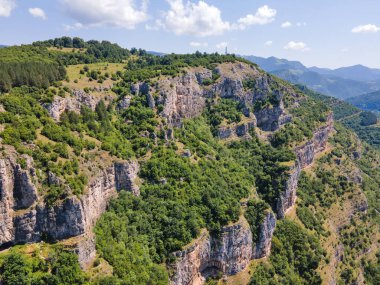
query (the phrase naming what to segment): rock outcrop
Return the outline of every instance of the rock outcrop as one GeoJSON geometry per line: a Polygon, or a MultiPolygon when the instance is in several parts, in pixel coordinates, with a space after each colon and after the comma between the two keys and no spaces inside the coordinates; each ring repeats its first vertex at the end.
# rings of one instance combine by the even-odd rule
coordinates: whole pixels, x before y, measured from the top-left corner
{"type": "Polygon", "coordinates": [[[253,251],[252,258],[254,259],[258,259],[269,256],[271,248],[271,243],[273,235],[276,225],[276,218],[272,211],[268,211],[266,214],[264,219],[261,225],[260,224],[258,240],[254,246],[253,251]]]}
{"type": "Polygon", "coordinates": [[[296,162],[294,166],[290,169],[289,173],[289,177],[287,181],[285,186],[285,190],[280,197],[278,201],[276,210],[278,218],[283,218],[287,210],[292,207],[295,203],[296,197],[296,192],[298,184],[298,180],[302,169],[312,164],[314,160],[315,155],[325,150],[329,135],[333,129],[333,117],[331,113],[330,113],[327,118],[326,124],[314,131],[312,139],[299,147],[295,148],[296,158],[296,162]]]}
{"type": "MultiPolygon", "coordinates": [[[[183,118],[192,118],[201,114],[206,104],[206,99],[219,97],[232,99],[239,102],[248,109],[253,108],[256,102],[261,101],[274,103],[254,111],[255,121],[257,121],[257,127],[265,131],[275,131],[282,125],[290,121],[291,117],[286,111],[284,107],[283,98],[287,95],[297,97],[296,93],[290,88],[279,85],[271,76],[262,72],[255,67],[240,63],[225,63],[219,65],[215,71],[219,76],[219,79],[210,85],[203,85],[205,79],[211,80],[213,74],[208,70],[188,70],[185,75],[160,81],[157,91],[159,91],[160,95],[157,102],[164,105],[164,109],[161,114],[165,118],[167,118],[169,125],[179,127],[183,118]],[[254,87],[250,89],[244,87],[244,81],[249,79],[254,87]]],[[[226,129],[224,133],[232,135],[234,132],[226,129]]],[[[137,92],[141,87],[138,85],[133,88],[137,92]]]]}
{"type": "Polygon", "coordinates": [[[138,196],[140,195],[140,191],[139,186],[135,183],[137,178],[137,176],[139,169],[139,165],[137,161],[132,161],[128,163],[122,162],[118,162],[114,164],[115,170],[115,174],[116,179],[115,184],[117,191],[125,190],[130,191],[135,195],[138,196]]]}
{"type": "Polygon", "coordinates": [[[218,137],[221,139],[225,139],[236,136],[237,137],[250,137],[249,132],[251,130],[255,128],[256,124],[256,123],[255,119],[253,119],[247,122],[235,125],[229,126],[220,127],[218,131],[218,137]]]}
{"type": "Polygon", "coordinates": [[[82,90],[73,90],[71,96],[61,97],[55,95],[53,102],[44,106],[48,111],[50,116],[57,121],[60,119],[61,114],[65,111],[71,111],[79,113],[83,105],[94,111],[96,106],[101,99],[101,97],[91,95],[87,93],[82,90]]]}
{"type": "Polygon", "coordinates": [[[171,279],[171,284],[178,285],[203,284],[207,277],[213,276],[219,272],[226,275],[230,275],[235,274],[243,270],[248,264],[252,257],[252,234],[248,224],[243,217],[237,223],[223,228],[219,237],[215,238],[209,235],[205,230],[199,238],[192,243],[187,249],[173,253],[176,258],[175,262],[172,266],[174,273],[171,279]]]}
{"type": "Polygon", "coordinates": [[[205,93],[199,84],[195,73],[189,72],[181,77],[177,77],[173,79],[168,79],[162,82],[161,83],[161,97],[164,102],[164,108],[161,115],[168,120],[169,125],[180,127],[181,119],[184,118],[192,118],[200,115],[204,108],[206,103],[205,93]]]}
{"type": "Polygon", "coordinates": [[[199,238],[194,241],[184,250],[173,253],[176,259],[171,266],[173,270],[173,274],[170,279],[172,285],[198,285],[203,284],[207,277],[215,276],[219,273],[226,275],[234,275],[244,270],[251,260],[265,257],[270,254],[271,242],[276,223],[275,215],[270,211],[268,211],[259,229],[259,235],[257,243],[253,244],[251,231],[248,223],[242,216],[236,224],[223,227],[220,235],[217,237],[210,236],[207,231],[203,231],[199,238]]]}
{"type": "MultiPolygon", "coordinates": [[[[52,206],[47,205],[43,199],[39,199],[36,189],[37,183],[32,159],[28,158],[26,169],[22,169],[19,164],[10,157],[5,159],[0,159],[0,247],[21,243],[36,242],[42,240],[55,241],[83,235],[86,241],[78,240],[78,252],[83,253],[81,260],[85,261],[85,256],[93,256],[92,252],[96,245],[90,245],[91,237],[91,231],[97,220],[106,209],[107,204],[110,199],[117,195],[117,191],[123,189],[138,195],[138,187],[134,182],[139,168],[137,161],[119,162],[101,171],[90,181],[82,197],[70,196],[52,206]]],[[[48,177],[49,183],[57,184],[63,183],[61,179],[50,173],[48,177]]]]}

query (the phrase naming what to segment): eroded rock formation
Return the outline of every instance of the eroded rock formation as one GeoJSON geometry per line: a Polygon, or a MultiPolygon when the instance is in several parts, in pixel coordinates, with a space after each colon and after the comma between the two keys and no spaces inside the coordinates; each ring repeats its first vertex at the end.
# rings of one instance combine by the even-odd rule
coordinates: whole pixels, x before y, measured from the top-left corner
{"type": "Polygon", "coordinates": [[[243,123],[231,126],[228,126],[220,127],[218,131],[218,137],[221,139],[226,139],[232,137],[250,137],[249,132],[251,130],[255,128],[256,123],[255,119],[253,119],[248,122],[243,123]]]}
{"type": "Polygon", "coordinates": [[[316,155],[321,152],[325,150],[329,135],[333,129],[333,117],[331,113],[330,113],[327,118],[326,124],[314,131],[313,136],[311,140],[296,148],[295,149],[296,157],[296,161],[294,166],[290,169],[289,173],[289,177],[286,184],[285,189],[279,200],[277,204],[277,215],[279,218],[283,218],[287,210],[291,208],[295,204],[296,196],[296,192],[298,184],[298,180],[302,169],[312,164],[316,155]]]}
{"type": "MultiPolygon", "coordinates": [[[[57,121],[60,119],[61,114],[65,111],[71,111],[79,113],[82,107],[85,106],[89,108],[94,111],[96,106],[103,97],[98,96],[94,96],[85,92],[82,90],[73,90],[71,96],[61,97],[55,95],[53,102],[44,106],[48,111],[50,116],[57,121]]],[[[108,99],[112,100],[111,96],[107,95],[109,97],[108,99]]]]}
{"type": "Polygon", "coordinates": [[[252,234],[248,224],[243,217],[238,222],[230,226],[223,227],[220,237],[216,238],[212,237],[206,231],[186,249],[182,251],[175,252],[176,261],[172,266],[174,270],[174,274],[171,278],[171,284],[178,285],[203,284],[206,278],[220,272],[227,275],[231,275],[241,271],[248,265],[252,257],[252,234]]]}
{"type": "MultiPolygon", "coordinates": [[[[85,260],[84,256],[93,256],[80,246],[84,244],[86,249],[95,248],[94,244],[90,246],[92,228],[100,216],[106,209],[108,201],[117,194],[117,190],[126,190],[138,195],[138,187],[134,181],[139,168],[137,161],[119,162],[102,170],[90,180],[84,193],[81,197],[71,196],[50,206],[46,204],[44,200],[39,198],[36,191],[38,183],[34,168],[32,159],[28,157],[26,169],[22,169],[20,165],[11,157],[0,159],[0,246],[5,246],[22,243],[36,242],[42,240],[60,240],[83,235],[87,243],[78,239],[78,251],[83,253],[81,260],[85,260]]],[[[48,175],[49,183],[63,183],[61,179],[52,174],[48,175]]]]}
{"type": "Polygon", "coordinates": [[[173,273],[171,280],[171,285],[194,285],[203,284],[207,277],[214,276],[219,273],[226,275],[233,275],[244,270],[251,260],[261,258],[267,256],[270,252],[271,242],[276,223],[276,219],[273,213],[268,211],[259,230],[259,238],[257,243],[253,244],[251,231],[248,223],[242,216],[236,224],[223,227],[220,236],[216,237],[211,237],[206,230],[193,243],[184,250],[173,253],[176,259],[172,265],[173,273]]]}
{"type": "Polygon", "coordinates": [[[271,243],[273,235],[276,225],[276,218],[273,212],[269,211],[268,211],[265,216],[264,220],[260,226],[259,233],[258,242],[254,245],[252,258],[255,259],[259,259],[264,257],[269,256],[271,248],[271,243]]]}

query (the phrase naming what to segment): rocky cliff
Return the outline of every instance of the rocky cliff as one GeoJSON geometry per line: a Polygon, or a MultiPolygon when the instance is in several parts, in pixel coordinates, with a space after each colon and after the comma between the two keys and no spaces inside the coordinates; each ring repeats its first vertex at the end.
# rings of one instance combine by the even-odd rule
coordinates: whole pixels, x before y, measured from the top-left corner
{"type": "Polygon", "coordinates": [[[242,217],[237,223],[230,226],[223,227],[219,237],[216,238],[209,235],[206,231],[185,250],[176,252],[173,254],[176,258],[175,262],[172,266],[174,273],[171,279],[171,284],[178,285],[202,284],[207,277],[216,275],[219,272],[228,275],[235,274],[246,268],[252,257],[252,234],[248,224],[242,217]]]}
{"type": "Polygon", "coordinates": [[[85,92],[82,90],[73,90],[71,95],[65,97],[55,96],[52,103],[46,104],[45,107],[48,111],[50,116],[57,121],[60,119],[61,114],[65,111],[71,111],[79,113],[83,105],[93,110],[95,110],[96,105],[98,104],[101,99],[107,99],[106,101],[114,99],[111,95],[99,96],[95,96],[85,92]]]}
{"type": "MultiPolygon", "coordinates": [[[[211,71],[204,68],[195,68],[187,70],[185,75],[160,81],[157,88],[152,88],[151,92],[156,92],[160,94],[157,100],[157,104],[163,104],[164,108],[161,115],[168,120],[169,125],[180,127],[182,118],[193,118],[201,114],[206,104],[206,100],[219,97],[224,98],[228,98],[241,102],[246,108],[246,110],[252,109],[257,102],[263,102],[272,101],[274,104],[266,104],[263,108],[254,110],[254,118],[252,122],[264,131],[275,131],[282,125],[291,120],[291,116],[287,112],[284,106],[283,97],[288,96],[297,97],[297,94],[290,88],[280,85],[269,75],[264,73],[254,66],[250,66],[242,63],[222,63],[213,71],[220,77],[210,85],[202,84],[205,79],[211,80],[212,76],[211,71]],[[245,88],[243,83],[250,80],[254,88],[245,88]]],[[[231,130],[227,128],[221,136],[225,138],[228,133],[228,135],[240,134],[247,127],[252,127],[249,123],[243,128],[239,130],[231,130]]]]}
{"type": "Polygon", "coordinates": [[[274,214],[269,211],[259,229],[259,238],[257,243],[253,244],[252,237],[252,233],[247,222],[243,217],[236,223],[232,225],[223,227],[219,237],[210,236],[208,232],[204,231],[195,241],[184,250],[173,253],[176,259],[172,265],[173,273],[171,277],[171,284],[176,285],[194,285],[203,284],[207,277],[215,276],[219,273],[226,275],[233,275],[244,270],[251,260],[261,258],[267,256],[270,252],[271,241],[275,227],[276,221],[274,214]]]}
{"type": "Polygon", "coordinates": [[[252,257],[254,259],[258,259],[269,256],[271,248],[271,243],[273,235],[276,225],[276,218],[273,212],[269,211],[266,214],[264,219],[259,229],[259,234],[258,239],[255,245],[254,245],[252,257]]]}
{"type": "Polygon", "coordinates": [[[314,131],[312,139],[300,146],[295,148],[296,158],[296,162],[294,166],[290,169],[289,173],[289,177],[287,181],[285,186],[285,190],[278,201],[276,210],[278,218],[283,218],[287,210],[291,208],[295,203],[296,197],[296,193],[298,182],[299,176],[302,169],[312,164],[316,155],[321,152],[325,150],[329,135],[330,135],[333,129],[333,117],[331,112],[326,119],[326,124],[314,131]]]}
{"type": "Polygon", "coordinates": [[[30,157],[26,157],[28,162],[25,170],[11,157],[0,159],[0,246],[3,247],[19,243],[37,242],[44,239],[54,241],[82,235],[91,235],[91,230],[97,220],[106,209],[108,201],[117,194],[117,190],[126,190],[137,194],[138,188],[135,183],[139,164],[135,161],[115,163],[101,171],[90,180],[84,194],[80,197],[70,196],[52,206],[47,205],[44,200],[39,198],[36,190],[38,183],[33,166],[33,161],[30,157]]]}

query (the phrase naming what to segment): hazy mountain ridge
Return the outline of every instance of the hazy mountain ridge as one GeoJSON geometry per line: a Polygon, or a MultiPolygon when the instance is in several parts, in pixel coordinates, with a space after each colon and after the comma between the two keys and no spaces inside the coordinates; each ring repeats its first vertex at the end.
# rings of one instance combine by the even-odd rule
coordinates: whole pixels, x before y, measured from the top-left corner
{"type": "Polygon", "coordinates": [[[372,111],[378,114],[380,114],[380,91],[376,91],[371,93],[365,94],[359,96],[353,97],[346,99],[346,101],[355,106],[361,109],[369,111],[372,111]]]}
{"type": "Polygon", "coordinates": [[[325,68],[312,67],[308,68],[298,61],[291,61],[284,59],[280,59],[273,57],[265,58],[253,56],[244,56],[246,59],[256,63],[266,71],[295,84],[303,84],[315,91],[338,98],[344,99],[361,95],[365,93],[369,93],[380,89],[380,70],[368,68],[360,65],[340,68],[333,70],[325,68]]]}

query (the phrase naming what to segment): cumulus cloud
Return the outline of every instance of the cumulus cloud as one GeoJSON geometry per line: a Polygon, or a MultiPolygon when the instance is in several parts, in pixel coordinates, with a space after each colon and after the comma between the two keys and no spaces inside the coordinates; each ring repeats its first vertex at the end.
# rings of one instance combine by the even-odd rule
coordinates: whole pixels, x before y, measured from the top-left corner
{"type": "Polygon", "coordinates": [[[288,50],[301,51],[307,51],[311,49],[303,42],[299,42],[291,41],[286,45],[285,44],[284,49],[288,50]]]}
{"type": "Polygon", "coordinates": [[[223,42],[216,44],[216,48],[219,49],[225,49],[228,45],[228,43],[226,42],[223,42]]]}
{"type": "Polygon", "coordinates": [[[148,20],[147,7],[147,0],[138,1],[132,0],[96,0],[98,1],[90,0],[61,0],[69,16],[70,16],[84,27],[99,26],[109,26],[120,27],[128,29],[133,29],[136,25],[148,20]]]}
{"type": "Polygon", "coordinates": [[[201,0],[197,2],[186,0],[166,0],[170,7],[168,11],[164,12],[161,19],[156,20],[154,25],[146,25],[146,29],[151,30],[165,29],[178,35],[189,35],[202,37],[209,36],[220,35],[227,31],[240,29],[243,30],[249,26],[254,25],[264,25],[272,22],[275,20],[276,10],[270,8],[266,5],[259,8],[254,15],[250,14],[240,18],[235,22],[231,23],[223,20],[220,9],[201,0]]]}
{"type": "Polygon", "coordinates": [[[266,41],[265,44],[267,46],[272,46],[273,45],[273,41],[269,40],[270,41],[266,41]]]}
{"type": "Polygon", "coordinates": [[[39,18],[46,20],[47,18],[45,12],[40,8],[29,8],[28,10],[30,14],[34,17],[39,18]]]}
{"type": "Polygon", "coordinates": [[[375,33],[380,31],[380,27],[377,26],[373,24],[367,24],[365,25],[360,25],[356,27],[355,26],[352,30],[353,33],[375,33]]]}
{"type": "Polygon", "coordinates": [[[195,47],[207,47],[208,45],[208,43],[206,42],[190,42],[190,46],[195,47]]]}
{"type": "Polygon", "coordinates": [[[292,23],[288,21],[284,22],[281,24],[282,29],[283,28],[288,28],[292,26],[292,23]]]}
{"type": "Polygon", "coordinates": [[[273,22],[277,13],[278,12],[274,9],[270,8],[266,5],[260,7],[255,14],[256,15],[249,14],[242,18],[238,19],[238,23],[237,24],[238,28],[243,29],[244,29],[249,26],[254,25],[264,25],[273,22]]]}
{"type": "Polygon", "coordinates": [[[181,0],[167,0],[170,6],[170,10],[164,13],[163,19],[156,22],[157,25],[169,31],[173,32],[177,35],[190,35],[203,37],[222,34],[225,31],[230,29],[230,23],[222,20],[221,12],[217,7],[210,5],[203,1],[196,3],[188,1],[185,3],[181,0]]]}
{"type": "Polygon", "coordinates": [[[15,0],[0,0],[0,16],[6,17],[10,16],[10,15],[12,11],[16,6],[16,4],[15,0]]]}
{"type": "Polygon", "coordinates": [[[78,22],[72,25],[70,25],[64,24],[63,26],[66,31],[77,30],[84,28],[83,24],[82,24],[78,22]]]}

